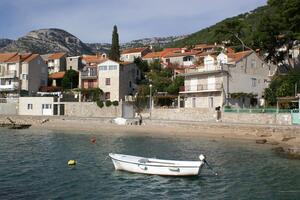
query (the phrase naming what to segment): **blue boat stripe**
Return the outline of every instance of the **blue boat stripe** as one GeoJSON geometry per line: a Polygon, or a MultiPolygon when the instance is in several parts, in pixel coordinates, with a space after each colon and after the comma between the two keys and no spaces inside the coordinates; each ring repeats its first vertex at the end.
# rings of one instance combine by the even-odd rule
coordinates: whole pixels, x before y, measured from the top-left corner
{"type": "Polygon", "coordinates": [[[111,159],[121,162],[132,164],[141,165],[147,166],[158,167],[171,167],[186,168],[198,168],[202,166],[201,164],[199,167],[195,166],[181,166],[175,165],[169,166],[165,166],[151,165],[143,163],[140,163],[125,161],[117,159],[111,157],[111,159]]]}

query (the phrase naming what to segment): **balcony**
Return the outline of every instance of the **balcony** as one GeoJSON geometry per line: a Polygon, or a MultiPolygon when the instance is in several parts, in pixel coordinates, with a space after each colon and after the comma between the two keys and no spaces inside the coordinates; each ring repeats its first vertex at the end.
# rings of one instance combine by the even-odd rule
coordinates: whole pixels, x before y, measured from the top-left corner
{"type": "Polygon", "coordinates": [[[80,74],[81,79],[97,79],[98,75],[97,77],[97,68],[89,68],[86,70],[81,72],[81,76],[80,74]]]}
{"type": "Polygon", "coordinates": [[[17,71],[15,70],[11,70],[7,71],[4,71],[0,72],[0,78],[16,78],[17,74],[17,71]]]}
{"type": "Polygon", "coordinates": [[[0,85],[0,91],[13,91],[18,89],[19,84],[17,83],[13,83],[9,85],[0,85]]]}
{"type": "Polygon", "coordinates": [[[204,84],[194,85],[190,85],[182,86],[180,89],[180,93],[194,93],[205,92],[222,91],[223,87],[221,83],[216,83],[212,84],[204,84]]]}
{"type": "Polygon", "coordinates": [[[185,69],[185,73],[189,74],[190,73],[201,73],[212,72],[219,71],[223,70],[221,66],[215,65],[211,66],[201,67],[193,68],[189,68],[185,69]]]}

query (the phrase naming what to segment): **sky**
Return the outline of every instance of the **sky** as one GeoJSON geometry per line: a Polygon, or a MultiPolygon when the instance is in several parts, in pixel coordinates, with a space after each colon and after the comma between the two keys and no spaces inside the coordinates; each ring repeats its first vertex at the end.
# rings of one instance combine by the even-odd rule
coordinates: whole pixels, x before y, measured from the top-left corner
{"type": "Polygon", "coordinates": [[[128,42],[135,39],[139,39],[149,37],[158,37],[189,34],[210,26],[226,18],[235,16],[242,13],[248,12],[256,8],[267,4],[267,0],[0,0],[0,38],[16,39],[25,35],[32,30],[44,28],[58,28],[63,29],[78,37],[84,42],[111,42],[111,38],[113,25],[117,25],[120,39],[120,42],[128,42]]]}

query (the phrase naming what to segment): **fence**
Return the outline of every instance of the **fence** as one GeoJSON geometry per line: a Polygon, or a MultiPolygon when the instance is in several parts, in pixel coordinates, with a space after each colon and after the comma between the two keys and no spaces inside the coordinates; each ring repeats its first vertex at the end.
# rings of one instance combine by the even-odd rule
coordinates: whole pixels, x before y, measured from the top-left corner
{"type": "Polygon", "coordinates": [[[268,108],[252,109],[248,109],[242,108],[244,109],[235,108],[237,109],[233,108],[224,108],[224,112],[227,113],[292,113],[290,112],[294,109],[284,109],[268,108]]]}

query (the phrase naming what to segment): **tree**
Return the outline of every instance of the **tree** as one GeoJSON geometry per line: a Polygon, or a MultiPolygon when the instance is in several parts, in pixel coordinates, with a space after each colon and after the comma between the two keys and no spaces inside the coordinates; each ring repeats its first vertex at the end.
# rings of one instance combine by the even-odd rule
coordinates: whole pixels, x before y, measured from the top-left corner
{"type": "Polygon", "coordinates": [[[113,28],[112,38],[112,42],[111,49],[109,53],[109,57],[111,60],[118,61],[120,60],[120,54],[119,37],[117,27],[115,24],[113,28]]]}
{"type": "Polygon", "coordinates": [[[79,77],[78,72],[75,71],[75,70],[69,69],[71,70],[67,70],[62,80],[62,87],[65,89],[69,89],[76,88],[78,87],[79,77]]]}

